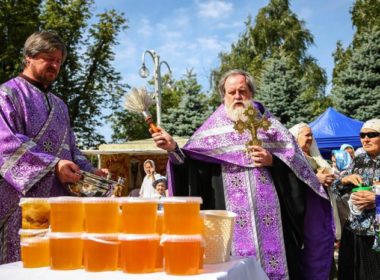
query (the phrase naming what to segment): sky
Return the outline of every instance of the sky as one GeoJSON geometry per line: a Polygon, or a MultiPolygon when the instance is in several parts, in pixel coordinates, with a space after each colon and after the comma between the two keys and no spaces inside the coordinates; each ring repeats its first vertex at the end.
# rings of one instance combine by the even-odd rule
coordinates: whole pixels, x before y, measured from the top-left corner
{"type": "MultiPolygon", "coordinates": [[[[128,29],[120,33],[118,37],[119,44],[115,47],[115,60],[113,64],[117,71],[121,73],[123,81],[133,87],[147,86],[147,81],[151,79],[154,67],[152,58],[147,54],[145,58],[146,65],[151,74],[147,79],[140,78],[139,73],[142,62],[142,54],[147,50],[154,50],[160,57],[160,61],[165,61],[169,64],[175,80],[182,79],[187,69],[192,69],[197,76],[198,83],[202,85],[202,92],[210,91],[209,77],[212,70],[219,67],[220,61],[218,55],[222,52],[229,52],[232,44],[236,42],[245,30],[245,22],[250,15],[254,21],[259,10],[267,5],[270,0],[106,0],[95,0],[95,14],[112,8],[123,12],[127,19],[128,29]]],[[[308,53],[317,59],[318,63],[326,72],[330,83],[334,63],[332,55],[336,48],[337,41],[341,41],[345,48],[351,43],[354,32],[349,11],[353,4],[354,0],[289,0],[292,10],[304,24],[314,37],[314,45],[308,49],[308,53]]],[[[109,143],[112,132],[108,124],[98,129],[109,143]]],[[[162,64],[161,69],[162,76],[168,72],[166,66],[162,64]]]]}

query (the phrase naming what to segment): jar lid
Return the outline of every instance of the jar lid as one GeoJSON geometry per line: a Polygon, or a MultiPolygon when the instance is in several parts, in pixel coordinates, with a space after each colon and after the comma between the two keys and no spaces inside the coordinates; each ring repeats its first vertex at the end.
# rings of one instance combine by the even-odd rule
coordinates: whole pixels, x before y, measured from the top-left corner
{"type": "Polygon", "coordinates": [[[121,198],[120,199],[121,203],[155,203],[155,204],[157,203],[157,199],[153,198],[134,197],[123,197],[121,198]]]}
{"type": "Polygon", "coordinates": [[[179,235],[163,234],[161,237],[161,244],[165,243],[166,242],[201,242],[203,239],[202,235],[198,234],[190,235],[179,235]]]}
{"type": "Polygon", "coordinates": [[[159,240],[160,238],[159,234],[155,234],[157,233],[153,234],[120,234],[119,236],[119,240],[125,241],[140,240],[159,240]]]}
{"type": "Polygon", "coordinates": [[[101,203],[119,203],[119,199],[114,197],[84,197],[83,196],[82,201],[84,204],[101,203]]]}
{"type": "Polygon", "coordinates": [[[49,201],[50,204],[55,204],[72,203],[82,203],[82,198],[78,197],[65,196],[61,196],[59,197],[50,197],[48,201],[49,201]]]}
{"type": "Polygon", "coordinates": [[[49,198],[37,197],[24,197],[20,199],[19,206],[22,206],[24,204],[41,203],[47,203],[45,204],[49,203],[49,198]]]}
{"type": "Polygon", "coordinates": [[[185,197],[175,196],[173,197],[169,197],[161,199],[161,201],[163,204],[172,203],[195,203],[202,204],[203,202],[201,197],[185,197]]]}

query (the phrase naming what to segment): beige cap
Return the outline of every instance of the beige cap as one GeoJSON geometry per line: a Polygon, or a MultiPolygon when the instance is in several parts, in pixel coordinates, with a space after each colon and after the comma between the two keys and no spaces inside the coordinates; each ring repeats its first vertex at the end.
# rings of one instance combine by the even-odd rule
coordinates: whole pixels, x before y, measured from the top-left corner
{"type": "Polygon", "coordinates": [[[371,119],[367,121],[363,124],[363,125],[361,129],[361,130],[365,128],[374,130],[380,133],[380,119],[371,119]]]}

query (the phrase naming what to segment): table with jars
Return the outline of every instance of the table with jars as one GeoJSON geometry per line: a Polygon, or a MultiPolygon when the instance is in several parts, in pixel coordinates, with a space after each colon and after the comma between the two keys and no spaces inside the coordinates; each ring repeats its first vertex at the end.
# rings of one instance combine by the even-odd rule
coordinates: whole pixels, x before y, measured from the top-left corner
{"type": "Polygon", "coordinates": [[[213,279],[246,279],[241,277],[253,276],[257,279],[267,279],[259,264],[252,258],[230,258],[232,236],[235,214],[227,211],[215,210],[200,210],[202,199],[198,197],[170,197],[158,200],[132,197],[56,197],[52,198],[23,198],[20,202],[22,213],[22,226],[20,230],[21,262],[0,265],[0,279],[40,279],[104,279],[109,276],[113,279],[172,279],[176,278],[213,279]]]}

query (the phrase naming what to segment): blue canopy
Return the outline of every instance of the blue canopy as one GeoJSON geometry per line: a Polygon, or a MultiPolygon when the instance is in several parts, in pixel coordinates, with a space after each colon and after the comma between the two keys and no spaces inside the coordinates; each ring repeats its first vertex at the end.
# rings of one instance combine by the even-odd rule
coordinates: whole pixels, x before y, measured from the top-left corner
{"type": "Polygon", "coordinates": [[[356,148],[361,147],[361,144],[359,136],[360,130],[364,122],[350,118],[338,112],[331,107],[330,107],[315,120],[309,124],[313,132],[314,137],[322,154],[329,157],[332,149],[338,149],[343,144],[349,144],[356,148]]]}

